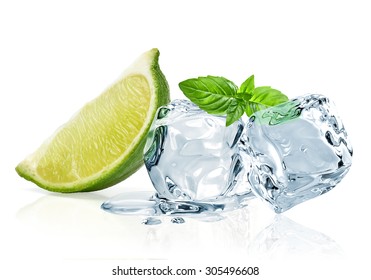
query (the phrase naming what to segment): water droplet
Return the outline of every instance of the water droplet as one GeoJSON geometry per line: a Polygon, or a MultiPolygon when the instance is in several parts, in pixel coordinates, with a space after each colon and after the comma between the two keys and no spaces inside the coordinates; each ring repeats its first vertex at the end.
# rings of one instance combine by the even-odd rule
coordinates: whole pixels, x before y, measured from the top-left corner
{"type": "Polygon", "coordinates": [[[142,224],[147,225],[157,225],[162,223],[160,219],[155,218],[151,217],[149,217],[145,219],[142,222],[142,224]]]}
{"type": "Polygon", "coordinates": [[[171,221],[172,223],[177,224],[181,224],[185,223],[185,220],[181,217],[174,217],[176,218],[172,218],[171,221]]]}
{"type": "Polygon", "coordinates": [[[165,201],[164,201],[160,203],[159,206],[160,210],[164,213],[166,213],[170,211],[171,209],[171,205],[169,204],[165,201]]]}

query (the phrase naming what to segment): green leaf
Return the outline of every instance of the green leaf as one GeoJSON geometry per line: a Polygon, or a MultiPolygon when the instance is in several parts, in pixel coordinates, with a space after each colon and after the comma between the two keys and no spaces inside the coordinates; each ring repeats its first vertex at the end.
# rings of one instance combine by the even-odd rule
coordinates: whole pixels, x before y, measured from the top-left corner
{"type": "Polygon", "coordinates": [[[211,114],[222,115],[226,115],[230,106],[235,106],[237,91],[237,87],[234,83],[227,79],[222,77],[210,76],[205,77],[201,77],[189,79],[181,82],[179,84],[180,89],[183,91],[184,95],[197,105],[203,110],[211,114]]]}
{"type": "Polygon", "coordinates": [[[245,104],[242,103],[236,100],[233,100],[230,105],[227,111],[226,126],[228,126],[232,124],[236,121],[244,114],[245,104]]]}
{"type": "Polygon", "coordinates": [[[252,75],[244,81],[239,89],[233,82],[223,77],[213,76],[199,77],[186,80],[179,83],[179,87],[183,91],[184,95],[203,110],[210,114],[219,115],[226,115],[226,125],[229,126],[240,118],[244,112],[249,116],[260,110],[286,102],[289,99],[279,91],[268,86],[263,86],[255,88],[254,75],[252,75]]]}
{"type": "Polygon", "coordinates": [[[250,100],[252,96],[252,94],[248,93],[238,92],[236,96],[237,99],[244,101],[244,103],[250,100]]]}
{"type": "Polygon", "coordinates": [[[278,90],[274,89],[270,87],[265,86],[263,87],[258,87],[254,89],[252,96],[248,102],[247,103],[247,107],[246,105],[245,111],[248,116],[250,116],[255,112],[265,109],[269,107],[277,105],[285,102],[288,101],[288,97],[278,90]]]}
{"type": "Polygon", "coordinates": [[[252,93],[255,87],[254,79],[254,75],[252,75],[244,81],[241,85],[239,91],[239,92],[246,93],[252,93]]]}
{"type": "Polygon", "coordinates": [[[300,106],[301,102],[298,100],[292,100],[287,102],[286,102],[267,109],[267,110],[255,112],[254,116],[256,117],[256,122],[262,125],[271,125],[269,126],[280,124],[300,117],[302,109],[300,106]]]}

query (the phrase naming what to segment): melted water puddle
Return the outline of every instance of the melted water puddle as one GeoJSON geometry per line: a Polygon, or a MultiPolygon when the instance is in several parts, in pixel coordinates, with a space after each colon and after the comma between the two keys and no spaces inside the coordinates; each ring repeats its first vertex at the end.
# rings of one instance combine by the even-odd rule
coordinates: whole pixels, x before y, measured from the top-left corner
{"type": "Polygon", "coordinates": [[[143,216],[146,217],[142,220],[142,224],[147,225],[157,225],[162,223],[161,217],[172,216],[171,223],[177,224],[181,224],[185,223],[185,217],[198,219],[207,222],[219,221],[225,218],[220,214],[247,206],[247,200],[251,197],[242,196],[224,197],[220,199],[216,199],[211,201],[193,201],[169,200],[159,197],[157,193],[153,192],[132,192],[130,193],[124,193],[114,196],[102,204],[101,208],[106,211],[114,214],[143,216]]]}

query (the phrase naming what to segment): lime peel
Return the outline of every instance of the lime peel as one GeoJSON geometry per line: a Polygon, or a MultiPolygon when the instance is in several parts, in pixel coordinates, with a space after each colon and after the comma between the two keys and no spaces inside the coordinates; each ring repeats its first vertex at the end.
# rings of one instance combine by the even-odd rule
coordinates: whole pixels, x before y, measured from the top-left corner
{"type": "Polygon", "coordinates": [[[36,150],[15,168],[19,175],[45,189],[57,192],[76,192],[100,190],[111,186],[127,178],[143,165],[143,150],[148,132],[157,108],[169,102],[169,88],[166,80],[158,64],[159,53],[158,49],[152,49],[139,57],[131,66],[127,68],[117,81],[110,86],[99,96],[87,104],[65,124],[61,127],[36,150]]]}

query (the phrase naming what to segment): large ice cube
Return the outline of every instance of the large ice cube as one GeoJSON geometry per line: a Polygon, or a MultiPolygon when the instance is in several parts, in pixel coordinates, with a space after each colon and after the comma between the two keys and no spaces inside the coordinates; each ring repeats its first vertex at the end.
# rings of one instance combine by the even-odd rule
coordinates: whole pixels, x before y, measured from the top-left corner
{"type": "Polygon", "coordinates": [[[246,171],[240,155],[241,136],[244,128],[243,122],[239,121],[230,126],[225,126],[225,117],[208,114],[189,101],[183,100],[175,100],[170,104],[159,109],[150,131],[144,151],[145,164],[152,182],[160,197],[172,200],[210,201],[235,195],[253,195],[246,179],[246,171]]]}
{"type": "Polygon", "coordinates": [[[260,111],[252,115],[247,125],[247,134],[248,154],[252,161],[252,167],[248,175],[250,183],[255,194],[271,204],[277,213],[283,212],[300,203],[325,193],[333,188],[347,173],[351,165],[353,152],[343,125],[334,108],[334,104],[326,97],[319,95],[307,95],[277,106],[260,111]]]}

